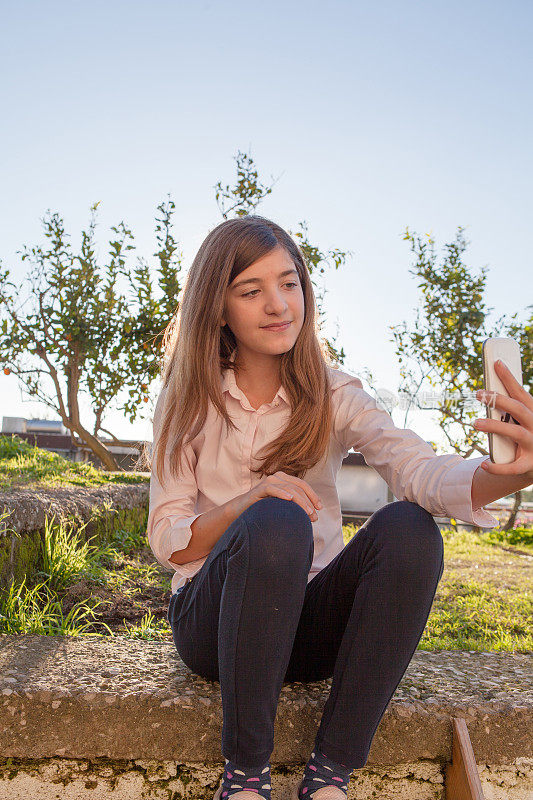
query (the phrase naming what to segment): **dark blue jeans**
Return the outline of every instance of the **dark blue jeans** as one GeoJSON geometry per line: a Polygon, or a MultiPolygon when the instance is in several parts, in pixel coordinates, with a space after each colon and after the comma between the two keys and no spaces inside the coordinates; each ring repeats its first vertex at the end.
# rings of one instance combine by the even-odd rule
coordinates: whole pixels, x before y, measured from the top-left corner
{"type": "Polygon", "coordinates": [[[269,762],[274,744],[274,721],[283,682],[320,680],[333,676],[331,689],[314,743],[331,759],[352,768],[364,767],[376,729],[414,653],[425,628],[443,568],[443,539],[431,513],[409,500],[389,503],[371,515],[341,552],[307,583],[314,551],[311,519],[296,502],[268,496],[251,505],[226,529],[191,582],[172,595],[167,614],[180,659],[195,673],[220,683],[223,710],[222,755],[246,769],[257,768],[269,762]]]}

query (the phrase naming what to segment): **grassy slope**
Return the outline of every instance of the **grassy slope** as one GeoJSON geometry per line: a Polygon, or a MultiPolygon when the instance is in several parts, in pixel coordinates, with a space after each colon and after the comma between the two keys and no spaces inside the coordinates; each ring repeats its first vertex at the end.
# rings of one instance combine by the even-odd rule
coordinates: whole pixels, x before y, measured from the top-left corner
{"type": "Polygon", "coordinates": [[[136,472],[121,472],[109,473],[96,468],[92,463],[75,463],[56,453],[35,447],[14,435],[10,437],[0,435],[0,492],[14,488],[30,488],[37,484],[42,487],[73,486],[79,485],[87,487],[111,483],[132,483],[149,482],[149,477],[136,472]]]}

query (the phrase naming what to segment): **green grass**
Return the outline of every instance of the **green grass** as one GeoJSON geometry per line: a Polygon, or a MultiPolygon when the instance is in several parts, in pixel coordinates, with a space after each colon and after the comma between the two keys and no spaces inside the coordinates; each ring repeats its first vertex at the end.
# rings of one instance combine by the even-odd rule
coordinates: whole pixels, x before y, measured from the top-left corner
{"type": "Polygon", "coordinates": [[[509,531],[503,531],[499,529],[495,529],[487,532],[488,541],[499,542],[516,546],[521,549],[529,550],[533,556],[533,528],[529,528],[524,526],[519,526],[509,531]]]}
{"type": "Polygon", "coordinates": [[[523,592],[503,591],[489,584],[473,580],[465,581],[452,577],[444,580],[443,587],[437,596],[420,644],[419,649],[475,650],[488,651],[524,652],[532,649],[531,621],[533,608],[530,593],[523,592]]]}
{"type": "Polygon", "coordinates": [[[91,463],[81,463],[73,462],[56,453],[39,448],[14,435],[0,435],[0,491],[16,487],[25,487],[36,484],[44,487],[101,485],[111,483],[138,483],[150,481],[148,477],[137,472],[107,472],[98,468],[91,463]]]}
{"type": "Polygon", "coordinates": [[[45,581],[31,587],[25,587],[25,578],[22,583],[17,585],[11,584],[8,589],[0,598],[0,632],[6,634],[36,634],[53,636],[62,635],[78,636],[83,635],[103,635],[91,631],[96,609],[100,603],[88,601],[76,604],[66,614],[58,593],[51,589],[49,583],[45,581]]]}
{"type": "Polygon", "coordinates": [[[419,649],[449,649],[518,652],[533,651],[533,633],[531,625],[533,614],[531,563],[533,556],[533,528],[520,527],[510,531],[490,530],[478,534],[464,529],[444,531],[445,567],[419,649]],[[521,552],[512,553],[514,547],[521,552]]]}
{"type": "Polygon", "coordinates": [[[22,579],[11,581],[6,588],[0,590],[0,633],[87,636],[112,636],[117,633],[130,638],[163,638],[169,626],[144,607],[145,603],[136,606],[135,600],[142,587],[152,595],[149,599],[161,605],[161,595],[170,590],[170,581],[152,558],[145,542],[147,511],[128,512],[128,530],[120,524],[121,511],[115,515],[116,526],[109,532],[109,520],[105,520],[94,536],[84,540],[82,534],[88,523],[74,530],[74,526],[55,522],[55,516],[47,519],[35,560],[22,579]],[[115,607],[117,599],[133,609],[135,620],[134,625],[122,617],[119,621],[115,607]],[[131,521],[136,513],[137,523],[131,521]]]}

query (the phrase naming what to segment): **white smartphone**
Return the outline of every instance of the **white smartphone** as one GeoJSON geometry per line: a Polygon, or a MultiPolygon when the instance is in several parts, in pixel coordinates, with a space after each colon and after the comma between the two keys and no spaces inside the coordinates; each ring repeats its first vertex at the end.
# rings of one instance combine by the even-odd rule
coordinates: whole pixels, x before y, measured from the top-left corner
{"type": "MultiPolygon", "coordinates": [[[[518,343],[513,337],[490,337],[483,342],[482,351],[485,390],[509,396],[508,392],[496,372],[494,365],[496,360],[501,359],[509,369],[518,382],[522,385],[522,372],[520,348],[518,343]]],[[[517,443],[508,436],[487,431],[488,435],[490,459],[494,463],[503,464],[512,463],[516,458],[517,443]]],[[[495,407],[491,402],[485,405],[487,418],[519,425],[517,420],[508,412],[495,407]]]]}

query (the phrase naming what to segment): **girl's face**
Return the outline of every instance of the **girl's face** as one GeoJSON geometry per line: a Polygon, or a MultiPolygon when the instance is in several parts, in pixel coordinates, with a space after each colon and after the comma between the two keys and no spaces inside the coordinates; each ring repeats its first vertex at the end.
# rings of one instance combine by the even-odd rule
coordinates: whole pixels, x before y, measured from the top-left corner
{"type": "Polygon", "coordinates": [[[304,318],[304,295],[297,270],[288,252],[279,245],[265,256],[255,262],[237,276],[227,289],[222,324],[227,324],[235,336],[240,354],[279,355],[290,350],[293,346],[302,327],[304,318]],[[277,330],[265,328],[271,323],[291,322],[285,327],[277,330]]]}

